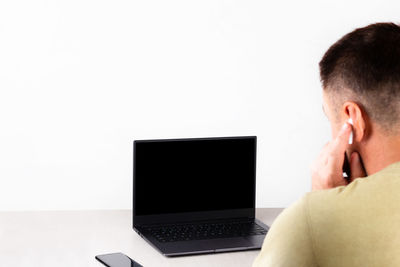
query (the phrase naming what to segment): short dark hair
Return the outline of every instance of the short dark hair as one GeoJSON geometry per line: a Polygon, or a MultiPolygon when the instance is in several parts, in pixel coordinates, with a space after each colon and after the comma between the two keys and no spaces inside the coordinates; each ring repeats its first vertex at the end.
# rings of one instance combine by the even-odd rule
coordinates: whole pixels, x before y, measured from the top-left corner
{"type": "Polygon", "coordinates": [[[374,120],[386,129],[393,128],[394,123],[400,122],[400,26],[393,23],[375,23],[363,28],[359,28],[347,34],[330,47],[323,57],[319,64],[321,81],[325,91],[336,92],[335,97],[342,95],[350,96],[342,101],[350,100],[358,102],[363,108],[370,118],[374,120]]]}

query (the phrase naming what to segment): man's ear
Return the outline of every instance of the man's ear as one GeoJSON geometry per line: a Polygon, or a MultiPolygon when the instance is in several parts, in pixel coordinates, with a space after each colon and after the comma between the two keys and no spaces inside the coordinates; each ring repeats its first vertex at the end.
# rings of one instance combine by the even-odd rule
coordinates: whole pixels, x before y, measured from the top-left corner
{"type": "Polygon", "coordinates": [[[354,102],[348,101],[343,104],[342,109],[342,114],[345,120],[347,121],[351,118],[353,122],[353,140],[357,142],[360,142],[367,137],[367,133],[366,128],[368,121],[367,122],[367,117],[360,105],[354,102]]]}

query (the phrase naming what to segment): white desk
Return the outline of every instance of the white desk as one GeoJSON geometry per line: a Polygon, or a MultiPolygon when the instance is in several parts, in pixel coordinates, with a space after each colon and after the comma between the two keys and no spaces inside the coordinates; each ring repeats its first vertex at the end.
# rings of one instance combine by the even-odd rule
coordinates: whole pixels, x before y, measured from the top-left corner
{"type": "MultiPolygon", "coordinates": [[[[73,266],[85,267],[89,266],[98,267],[104,266],[95,260],[95,255],[116,252],[122,252],[146,267],[155,266],[199,266],[203,267],[222,266],[250,266],[259,251],[252,251],[169,258],[163,256],[145,241],[132,229],[131,216],[131,210],[117,210],[115,211],[54,211],[32,212],[0,212],[0,266],[12,267],[16,266],[53,267],[73,266]]],[[[269,226],[282,209],[257,209],[257,217],[269,226]]]]}

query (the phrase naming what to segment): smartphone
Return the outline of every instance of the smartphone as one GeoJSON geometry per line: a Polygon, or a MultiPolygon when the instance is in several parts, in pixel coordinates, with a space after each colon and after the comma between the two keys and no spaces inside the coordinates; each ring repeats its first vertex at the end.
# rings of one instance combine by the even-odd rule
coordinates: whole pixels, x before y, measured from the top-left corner
{"type": "Polygon", "coordinates": [[[343,172],[343,178],[347,180],[347,182],[350,182],[351,176],[351,172],[350,165],[347,155],[346,151],[344,154],[344,161],[342,170],[343,172]]]}
{"type": "Polygon", "coordinates": [[[106,266],[109,267],[144,267],[124,254],[122,253],[110,253],[112,254],[107,254],[99,255],[95,256],[95,258],[106,266]]]}
{"type": "MultiPolygon", "coordinates": [[[[347,182],[351,183],[351,170],[350,165],[347,154],[345,151],[344,157],[344,161],[342,169],[343,173],[343,178],[347,180],[347,182]]],[[[366,171],[363,163],[362,158],[360,158],[360,162],[363,170],[366,175],[368,175],[366,171]]],[[[359,177],[354,177],[357,178],[359,177]]]]}

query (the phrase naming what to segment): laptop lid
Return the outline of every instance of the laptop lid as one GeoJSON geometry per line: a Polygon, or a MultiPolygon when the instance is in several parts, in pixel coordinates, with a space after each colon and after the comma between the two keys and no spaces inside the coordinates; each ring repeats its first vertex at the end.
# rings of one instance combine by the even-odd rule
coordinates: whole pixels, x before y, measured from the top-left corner
{"type": "Polygon", "coordinates": [[[133,196],[133,225],[154,224],[203,220],[234,218],[255,218],[256,153],[256,136],[245,136],[243,137],[195,138],[187,139],[141,140],[134,141],[133,196]]]}

